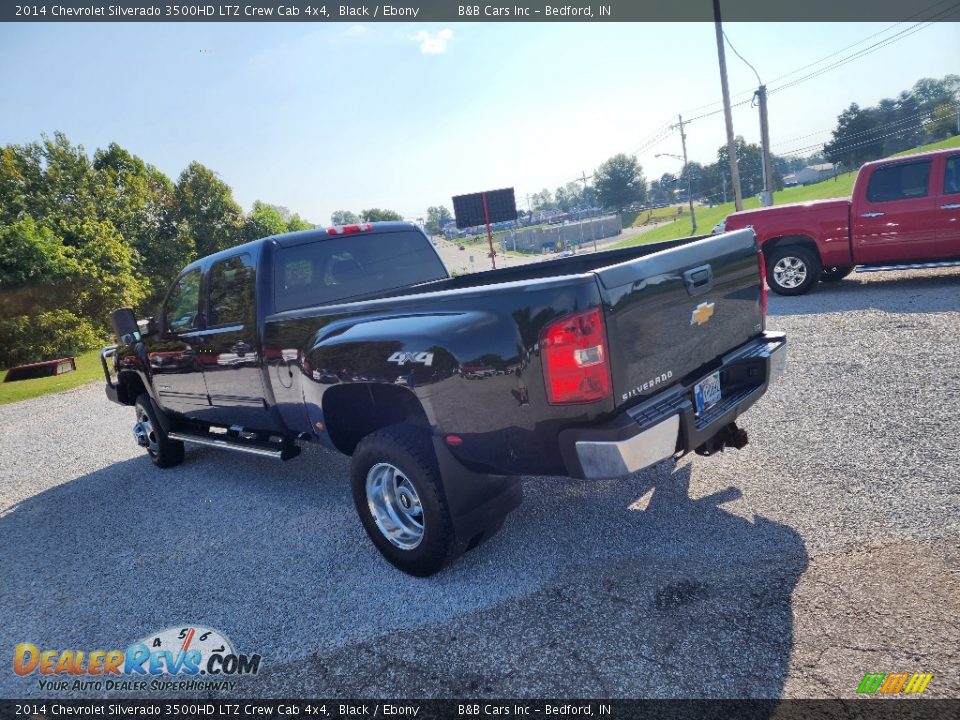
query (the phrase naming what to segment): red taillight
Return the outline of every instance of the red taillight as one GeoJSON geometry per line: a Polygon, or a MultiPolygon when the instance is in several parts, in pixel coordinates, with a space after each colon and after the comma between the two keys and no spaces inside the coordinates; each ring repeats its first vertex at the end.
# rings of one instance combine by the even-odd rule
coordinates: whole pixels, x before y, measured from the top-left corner
{"type": "Polygon", "coordinates": [[[610,396],[612,391],[609,368],[609,360],[602,311],[598,308],[564,317],[550,324],[542,331],[540,338],[541,356],[548,400],[551,404],[573,404],[594,402],[610,396]]]}
{"type": "Polygon", "coordinates": [[[762,250],[758,250],[758,259],[760,268],[761,284],[761,294],[760,298],[761,310],[764,322],[767,314],[768,294],[766,265],[764,256],[762,250]]]}
{"type": "Polygon", "coordinates": [[[372,229],[372,224],[368,223],[364,223],[362,224],[353,224],[332,226],[326,229],[327,233],[333,235],[358,233],[368,231],[372,229]]]}

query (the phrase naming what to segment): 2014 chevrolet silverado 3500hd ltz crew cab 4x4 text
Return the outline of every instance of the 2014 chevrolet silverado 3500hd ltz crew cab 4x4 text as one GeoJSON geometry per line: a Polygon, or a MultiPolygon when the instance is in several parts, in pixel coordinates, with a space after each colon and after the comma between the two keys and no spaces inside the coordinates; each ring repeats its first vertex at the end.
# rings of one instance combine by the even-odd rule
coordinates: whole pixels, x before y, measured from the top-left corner
{"type": "Polygon", "coordinates": [[[332,227],[265,238],[197,260],[179,273],[156,317],[138,322],[128,308],[112,313],[118,344],[101,352],[110,400],[135,408],[134,436],[158,467],[176,466],[190,443],[286,460],[299,454],[299,442],[313,441],[352,456],[351,484],[357,512],[369,537],[390,563],[411,574],[428,576],[493,534],[522,499],[521,475],[564,475],[587,479],[623,476],[691,450],[706,456],[748,441],[734,420],[760,397],[785,366],[785,337],[765,330],[766,299],[761,258],[752,230],[588,254],[451,278],[430,240],[412,224],[390,222],[332,227]]]}

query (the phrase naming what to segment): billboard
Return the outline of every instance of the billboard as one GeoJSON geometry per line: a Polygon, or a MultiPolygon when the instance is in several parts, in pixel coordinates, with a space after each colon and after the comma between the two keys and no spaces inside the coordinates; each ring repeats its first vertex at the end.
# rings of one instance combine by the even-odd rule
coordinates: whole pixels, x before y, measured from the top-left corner
{"type": "Polygon", "coordinates": [[[486,224],[483,205],[483,196],[486,196],[487,206],[490,223],[512,220],[516,220],[517,215],[514,188],[506,188],[479,193],[475,193],[456,196],[452,198],[457,229],[462,229],[486,224]]]}

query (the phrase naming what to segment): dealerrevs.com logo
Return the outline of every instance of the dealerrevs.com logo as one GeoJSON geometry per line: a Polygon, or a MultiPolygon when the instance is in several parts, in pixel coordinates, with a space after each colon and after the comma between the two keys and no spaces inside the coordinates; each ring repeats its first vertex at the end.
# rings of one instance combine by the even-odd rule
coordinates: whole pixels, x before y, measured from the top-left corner
{"type": "Polygon", "coordinates": [[[933,678],[933,673],[918,673],[901,672],[897,673],[866,673],[855,691],[858,695],[865,694],[873,694],[889,696],[901,694],[906,695],[918,695],[923,693],[933,678]]]}
{"type": "Polygon", "coordinates": [[[148,691],[233,690],[238,676],[258,674],[262,655],[237,653],[229,639],[216,630],[194,625],[170,628],[150,635],[122,650],[42,649],[33,643],[20,643],[14,648],[13,671],[20,676],[37,675],[40,689],[54,691],[148,691]]]}

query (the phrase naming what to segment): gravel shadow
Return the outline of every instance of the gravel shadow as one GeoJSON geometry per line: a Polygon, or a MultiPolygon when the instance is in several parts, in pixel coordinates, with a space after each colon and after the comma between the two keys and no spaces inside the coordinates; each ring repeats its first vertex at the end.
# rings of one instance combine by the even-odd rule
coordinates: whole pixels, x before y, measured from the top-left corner
{"type": "MultiPolygon", "coordinates": [[[[524,483],[528,501],[509,518],[503,532],[433,579],[413,579],[394,570],[371,549],[352,512],[343,461],[308,449],[306,465],[238,462],[219,453],[193,453],[180,471],[161,473],[141,457],[117,463],[32,496],[0,515],[0,607],[5,608],[0,647],[28,641],[46,648],[119,649],[153,631],[191,621],[223,631],[240,651],[264,655],[262,675],[241,679],[244,695],[428,697],[540,696],[645,697],[778,697],[783,687],[793,646],[791,594],[808,563],[804,542],[790,527],[758,517],[747,520],[720,507],[741,497],[736,487],[697,500],[689,497],[691,465],[666,463],[626,479],[593,483],[554,478],[530,478],[524,483]],[[305,470],[321,461],[331,465],[333,482],[319,481],[305,470]]],[[[0,680],[0,695],[40,696],[35,677],[21,678],[8,674],[0,680]]]]}

